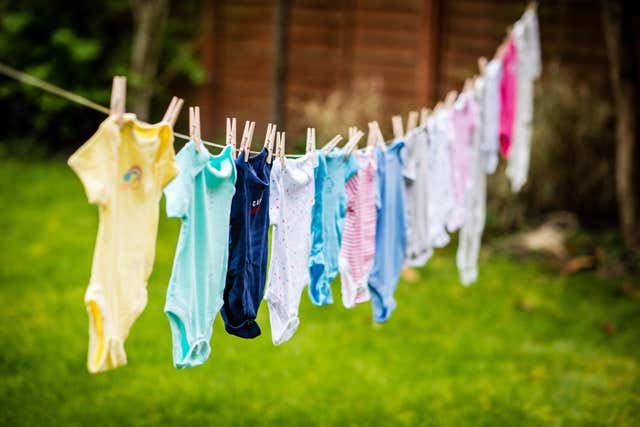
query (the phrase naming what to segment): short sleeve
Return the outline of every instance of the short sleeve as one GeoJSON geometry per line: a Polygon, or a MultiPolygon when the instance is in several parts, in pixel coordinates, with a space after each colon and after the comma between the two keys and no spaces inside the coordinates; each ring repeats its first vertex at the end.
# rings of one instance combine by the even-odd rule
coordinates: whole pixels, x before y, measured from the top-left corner
{"type": "Polygon", "coordinates": [[[416,180],[416,156],[415,149],[417,141],[412,139],[418,137],[415,133],[411,140],[406,141],[404,148],[401,153],[403,167],[402,171],[403,175],[407,180],[412,181],[416,180]]]}
{"type": "Polygon", "coordinates": [[[276,165],[272,171],[270,179],[269,198],[269,219],[271,225],[276,225],[280,222],[281,202],[281,198],[282,190],[280,187],[280,182],[279,178],[281,175],[280,171],[279,166],[276,165]]]}
{"type": "MultiPolygon", "coordinates": [[[[377,173],[375,174],[374,181],[374,194],[375,206],[379,211],[382,207],[382,197],[380,189],[382,176],[379,169],[377,169],[377,173]]],[[[384,161],[384,155],[381,148],[376,148],[376,167],[378,168],[380,167],[380,163],[384,161]]]]}
{"type": "Polygon", "coordinates": [[[166,206],[167,216],[173,218],[183,218],[187,216],[191,199],[191,193],[190,188],[193,181],[188,153],[185,146],[177,156],[177,162],[172,162],[176,168],[177,176],[172,180],[168,184],[164,189],[164,193],[166,200],[166,206]]]}
{"type": "Polygon", "coordinates": [[[107,119],[100,126],[96,133],[75,152],[68,160],[68,164],[72,170],[76,173],[83,185],[89,202],[93,204],[106,204],[109,197],[109,173],[113,159],[112,158],[111,145],[119,136],[117,127],[107,119]]]}
{"type": "Polygon", "coordinates": [[[359,168],[359,165],[357,160],[353,154],[350,154],[346,163],[346,165],[345,182],[351,179],[357,172],[359,168]]]}
{"type": "Polygon", "coordinates": [[[166,128],[162,130],[161,139],[162,137],[161,149],[157,161],[157,165],[158,181],[161,189],[165,188],[169,182],[170,182],[178,175],[179,171],[176,161],[176,157],[173,142],[173,132],[168,125],[166,128]]]}

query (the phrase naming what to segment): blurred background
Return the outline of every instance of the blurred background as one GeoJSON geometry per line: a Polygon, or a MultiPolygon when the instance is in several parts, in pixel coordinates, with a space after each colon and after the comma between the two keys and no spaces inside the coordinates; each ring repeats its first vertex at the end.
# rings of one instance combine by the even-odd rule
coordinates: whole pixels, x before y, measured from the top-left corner
{"type": "MultiPolygon", "coordinates": [[[[213,404],[200,392],[188,396],[212,411],[229,404],[236,409],[223,418],[231,424],[280,422],[322,424],[448,424],[441,410],[452,417],[451,425],[469,424],[481,413],[478,423],[512,425],[530,417],[539,425],[561,424],[567,415],[571,425],[600,424],[636,425],[640,394],[639,365],[640,179],[637,119],[640,76],[640,10],[635,0],[542,0],[538,6],[544,74],[536,84],[533,142],[529,182],[520,194],[511,194],[502,170],[489,178],[487,226],[479,281],[468,295],[461,293],[454,268],[454,242],[422,271],[405,274],[406,296],[424,296],[399,309],[405,316],[381,332],[370,329],[368,307],[350,319],[341,307],[331,307],[328,321],[305,302],[302,311],[318,322],[285,350],[271,348],[267,333],[259,347],[232,347],[237,340],[224,337],[218,355],[227,372],[249,351],[275,363],[298,358],[288,369],[265,370],[255,361],[246,371],[271,384],[284,374],[288,389],[304,395],[309,388],[295,388],[295,375],[306,375],[304,359],[311,356],[329,377],[337,367],[356,376],[348,383],[357,396],[345,395],[337,384],[321,386],[306,377],[306,387],[319,387],[315,399],[339,407],[311,406],[330,415],[318,415],[291,395],[288,402],[296,418],[290,419],[275,390],[256,389],[270,397],[248,409],[243,419],[233,418],[242,409],[218,396],[213,404]],[[390,357],[391,372],[360,352],[391,342],[401,346],[409,342],[401,322],[451,337],[415,342],[416,348],[390,357]],[[351,415],[346,402],[396,390],[405,397],[369,407],[360,401],[351,415]],[[476,349],[477,366],[458,369],[470,348],[476,349]],[[464,316],[484,310],[493,301],[500,306],[473,321],[464,316]],[[468,397],[485,394],[487,400],[465,407],[468,397]],[[346,324],[369,331],[360,335],[339,329],[346,324]],[[326,349],[352,351],[344,362],[326,349]],[[468,329],[460,336],[451,325],[460,322],[468,329]],[[541,381],[540,388],[526,389],[523,383],[541,381]],[[436,284],[450,287],[435,291],[424,284],[436,284]],[[338,337],[334,344],[320,324],[338,337]],[[434,386],[414,380],[416,372],[434,386]],[[435,366],[410,369],[424,362],[435,366]]],[[[366,130],[368,121],[379,120],[387,137],[391,136],[391,115],[434,106],[449,90],[460,90],[465,79],[477,73],[479,56],[492,57],[507,30],[522,14],[528,2],[507,0],[206,0],[195,1],[125,0],[79,2],[56,0],[0,1],[0,62],[108,106],[113,75],[127,75],[127,110],[150,122],[159,121],[174,94],[186,100],[175,130],[187,133],[186,105],[200,105],[204,139],[221,143],[226,117],[257,121],[254,146],[260,145],[269,120],[287,131],[287,152],[302,152],[305,126],[316,126],[320,144],[354,124],[366,130]]],[[[72,424],[84,425],[92,420],[73,418],[100,397],[149,392],[135,381],[155,381],[157,371],[170,378],[158,385],[161,390],[187,389],[189,381],[201,381],[197,374],[179,380],[170,369],[167,326],[161,312],[178,226],[162,218],[157,261],[143,341],[133,341],[127,348],[144,367],[99,377],[95,398],[87,390],[96,385],[84,372],[85,320],[82,293],[88,277],[96,223],[94,207],[86,206],[81,188],[63,161],[93,133],[105,116],[0,75],[0,133],[2,258],[1,281],[3,296],[23,301],[2,315],[3,419],[7,425],[39,422],[17,416],[34,389],[53,387],[44,407],[32,402],[34,414],[46,409],[72,424]],[[32,311],[51,301],[50,314],[68,312],[62,333],[32,311]],[[51,409],[67,398],[56,381],[90,399],[51,409]],[[55,339],[76,350],[55,363],[55,339]],[[44,338],[50,345],[42,355],[30,336],[44,338]],[[63,219],[77,223],[80,231],[69,237],[63,219]],[[161,358],[147,346],[158,345],[161,358]],[[34,366],[47,361],[49,369],[34,366]]],[[[208,367],[213,383],[200,383],[200,387],[253,394],[248,384],[233,383],[216,365],[208,367]]],[[[172,404],[165,398],[137,403],[157,411],[148,423],[179,423],[183,419],[165,408],[172,404]]],[[[95,406],[86,413],[117,414],[99,425],[129,424],[124,406],[95,406]]],[[[210,425],[205,413],[186,419],[210,425]]],[[[217,324],[214,341],[225,334],[217,324]]]]}
{"type": "MultiPolygon", "coordinates": [[[[209,0],[195,1],[143,0],[75,3],[57,1],[1,2],[0,56],[5,63],[107,105],[112,75],[128,75],[128,109],[147,121],[160,120],[172,94],[185,98],[188,105],[201,105],[203,137],[214,140],[221,136],[227,115],[258,122],[257,140],[270,120],[287,131],[289,152],[295,152],[306,126],[315,126],[321,142],[355,124],[365,130],[367,121],[379,120],[387,136],[391,134],[390,116],[426,106],[431,107],[450,90],[461,89],[464,79],[476,73],[479,56],[492,57],[507,28],[520,16],[527,2],[498,0],[297,1],[291,0],[209,0]]],[[[638,150],[624,142],[616,164],[616,117],[636,123],[639,42],[637,6],[631,2],[605,2],[598,0],[542,1],[539,8],[544,75],[537,85],[531,178],[522,195],[512,198],[500,173],[490,185],[490,226],[519,227],[525,219],[564,209],[576,214],[585,226],[611,229],[624,222],[627,228],[618,237],[629,249],[638,248],[637,168],[638,150]],[[630,94],[619,101],[615,93],[630,94]],[[606,13],[606,3],[616,8],[606,13]]],[[[85,140],[102,118],[63,100],[0,76],[0,113],[5,119],[0,154],[7,156],[23,153],[46,155],[67,154],[85,140]]],[[[186,114],[181,115],[176,129],[186,129],[186,114]]],[[[637,140],[635,128],[630,135],[621,125],[627,140],[637,140]]]]}

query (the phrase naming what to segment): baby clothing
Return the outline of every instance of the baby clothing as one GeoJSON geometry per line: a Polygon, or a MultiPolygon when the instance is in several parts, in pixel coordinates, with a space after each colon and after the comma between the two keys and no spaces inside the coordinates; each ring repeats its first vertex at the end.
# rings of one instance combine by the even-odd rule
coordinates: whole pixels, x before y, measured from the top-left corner
{"type": "Polygon", "coordinates": [[[497,168],[499,158],[498,154],[500,137],[499,135],[500,105],[500,84],[502,72],[502,64],[500,60],[496,59],[492,59],[485,67],[483,78],[483,92],[480,103],[480,119],[482,130],[482,134],[480,144],[481,155],[484,157],[483,161],[486,173],[493,174],[497,168]]]}
{"type": "Polygon", "coordinates": [[[433,253],[429,235],[429,217],[428,213],[429,199],[429,172],[428,168],[429,152],[429,145],[427,127],[423,126],[409,132],[406,138],[403,153],[403,168],[405,196],[405,215],[407,234],[406,267],[422,267],[429,260],[433,253]]]}
{"type": "Polygon", "coordinates": [[[96,133],[69,158],[68,163],[80,179],[85,189],[89,202],[99,206],[100,220],[93,260],[90,282],[85,295],[85,302],[89,316],[89,339],[88,370],[93,373],[103,371],[124,365],[127,361],[124,344],[132,325],[144,308],[147,301],[147,281],[153,267],[158,222],[159,204],[163,189],[177,174],[173,144],[173,132],[171,126],[165,122],[154,125],[148,125],[138,121],[133,114],[124,114],[120,127],[114,115],[103,121],[96,133]]]}
{"type": "Polygon", "coordinates": [[[271,173],[269,212],[270,221],[273,226],[271,254],[265,298],[268,303],[273,344],[277,345],[285,342],[293,336],[299,324],[298,312],[302,291],[309,282],[309,271],[307,267],[311,245],[311,211],[314,200],[314,175],[315,157],[312,153],[296,159],[285,159],[284,170],[279,159],[274,162],[271,173]]]}
{"type": "Polygon", "coordinates": [[[528,9],[519,21],[514,25],[512,33],[514,42],[518,53],[517,58],[517,94],[512,146],[505,172],[511,183],[512,192],[519,192],[526,182],[528,174],[531,146],[531,132],[533,116],[534,81],[541,75],[541,58],[539,38],[538,20],[535,10],[528,9]]]}
{"type": "Polygon", "coordinates": [[[343,238],[339,256],[339,266],[341,281],[343,305],[347,308],[351,308],[358,304],[369,300],[368,277],[373,264],[373,258],[375,250],[376,215],[376,207],[374,195],[376,191],[376,152],[372,149],[353,152],[359,166],[359,170],[352,178],[348,180],[345,187],[347,202],[343,238]]]}
{"type": "Polygon", "coordinates": [[[427,160],[428,179],[427,192],[428,201],[427,205],[428,215],[429,241],[432,247],[439,248],[446,246],[450,239],[446,229],[446,225],[454,205],[449,148],[453,138],[453,133],[451,119],[451,110],[445,107],[434,112],[427,120],[427,126],[429,134],[429,154],[427,160]]]}
{"type": "MultiPolygon", "coordinates": [[[[326,163],[324,175],[321,179],[320,189],[316,183],[316,191],[323,192],[319,201],[316,197],[316,202],[321,202],[314,209],[321,209],[321,215],[313,214],[312,228],[320,227],[322,235],[322,244],[319,248],[320,254],[316,253],[312,250],[310,261],[310,277],[309,294],[313,303],[317,305],[325,305],[333,303],[331,288],[331,283],[339,271],[339,264],[338,260],[346,211],[346,201],[345,184],[357,171],[357,163],[353,155],[346,156],[343,149],[339,148],[334,150],[325,156],[321,154],[317,157],[323,157],[326,163]],[[316,222],[320,218],[320,223],[316,222]]],[[[315,239],[312,247],[317,248],[315,239]]]]}
{"type": "Polygon", "coordinates": [[[374,321],[381,323],[386,321],[390,317],[396,306],[393,295],[395,291],[405,259],[406,240],[406,229],[404,207],[404,188],[402,150],[404,146],[404,141],[398,141],[387,147],[376,147],[377,156],[378,208],[376,224],[376,247],[373,266],[368,283],[370,288],[374,321]]]}
{"type": "Polygon", "coordinates": [[[502,74],[500,84],[500,146],[501,154],[506,158],[508,157],[511,145],[516,104],[517,88],[516,78],[518,65],[518,55],[516,49],[515,43],[512,36],[508,42],[505,52],[502,58],[502,74]]]}
{"type": "Polygon", "coordinates": [[[462,225],[464,221],[465,207],[465,198],[469,184],[470,157],[473,141],[474,130],[476,126],[478,111],[477,105],[472,95],[463,91],[460,95],[453,108],[453,114],[452,118],[454,134],[453,142],[450,147],[450,153],[454,203],[453,209],[450,216],[447,227],[450,232],[458,230],[462,225]]]}
{"type": "Polygon", "coordinates": [[[242,152],[235,161],[237,176],[230,214],[229,257],[224,294],[224,304],[221,311],[226,331],[230,334],[245,338],[254,338],[262,332],[255,320],[259,306],[263,297],[268,256],[269,198],[269,190],[271,166],[267,161],[267,148],[246,161],[242,152]]]}
{"type": "MultiPolygon", "coordinates": [[[[482,235],[485,223],[486,201],[486,158],[483,154],[482,143],[486,133],[484,128],[485,122],[479,119],[473,135],[473,144],[471,149],[470,164],[471,168],[468,192],[465,201],[465,221],[460,230],[456,258],[456,262],[462,284],[466,286],[476,281],[478,273],[478,259],[482,235]]],[[[487,96],[485,79],[481,77],[476,80],[475,87],[475,96],[479,105],[486,105],[483,98],[487,96]]]]}
{"type": "Polygon", "coordinates": [[[213,322],[222,305],[228,259],[229,222],[231,203],[235,190],[236,171],[231,147],[227,146],[220,155],[212,156],[203,145],[197,151],[193,141],[186,144],[176,157],[180,174],[165,188],[167,216],[181,219],[182,223],[164,310],[170,322],[173,345],[173,363],[176,368],[187,368],[203,364],[209,356],[213,322]]]}

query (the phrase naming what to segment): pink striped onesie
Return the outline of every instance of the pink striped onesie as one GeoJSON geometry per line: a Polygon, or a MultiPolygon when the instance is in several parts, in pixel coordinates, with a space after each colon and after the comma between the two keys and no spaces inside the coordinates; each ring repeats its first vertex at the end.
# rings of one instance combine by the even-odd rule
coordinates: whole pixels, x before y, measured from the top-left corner
{"type": "Polygon", "coordinates": [[[359,171],[346,184],[347,204],[342,244],[339,256],[339,268],[341,277],[342,293],[342,300],[345,307],[351,308],[358,304],[369,300],[368,278],[372,267],[375,248],[376,220],[376,204],[375,200],[376,188],[376,158],[374,150],[367,149],[366,151],[358,151],[354,153],[359,165],[359,171]]]}

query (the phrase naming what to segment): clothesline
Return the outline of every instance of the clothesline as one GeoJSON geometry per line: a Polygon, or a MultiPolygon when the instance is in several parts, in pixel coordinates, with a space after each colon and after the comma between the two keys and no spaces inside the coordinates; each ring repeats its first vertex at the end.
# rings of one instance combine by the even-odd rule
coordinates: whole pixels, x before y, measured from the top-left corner
{"type": "MultiPolygon", "coordinates": [[[[126,78],[114,76],[111,109],[1,63],[0,73],[109,116],[93,135],[67,161],[82,182],[89,202],[98,205],[101,213],[90,281],[84,298],[90,321],[88,371],[99,372],[127,364],[124,341],[147,300],[147,281],[152,271],[158,223],[160,194],[164,194],[167,215],[182,222],[164,309],[171,325],[173,362],[176,368],[196,367],[209,359],[213,320],[220,314],[228,334],[253,339],[262,333],[256,318],[263,299],[268,306],[273,345],[286,343],[298,330],[300,301],[305,288],[314,306],[334,304],[332,282],[340,274],[342,302],[346,309],[370,301],[374,322],[385,323],[397,307],[394,295],[403,268],[422,268],[437,249],[447,246],[453,233],[459,233],[456,260],[461,283],[465,286],[477,281],[479,256],[486,215],[487,176],[494,173],[501,158],[507,162],[505,173],[515,193],[526,183],[529,166],[534,83],[541,75],[541,55],[537,14],[533,3],[514,25],[490,62],[479,60],[480,75],[466,80],[462,92],[450,91],[430,115],[424,108],[417,127],[418,112],[410,112],[406,130],[399,115],[392,118],[394,138],[387,145],[376,122],[370,122],[368,149],[352,151],[363,132],[350,127],[348,144],[334,151],[339,135],[320,150],[312,151],[314,128],[308,128],[307,153],[285,162],[282,143],[276,142],[274,162],[270,145],[252,158],[235,156],[235,120],[227,120],[227,146],[204,141],[208,145],[223,148],[217,156],[199,150],[199,110],[190,111],[191,137],[171,131],[181,102],[173,100],[160,124],[150,125],[124,112],[126,78]],[[172,135],[190,141],[175,153],[172,135]],[[139,140],[157,141],[149,151],[139,140]],[[114,146],[123,148],[112,156],[114,146]]],[[[247,147],[255,125],[247,123],[241,146],[247,147]]]]}
{"type": "MultiPolygon", "coordinates": [[[[36,87],[56,96],[60,97],[79,105],[89,108],[107,115],[111,114],[109,108],[92,101],[80,95],[67,90],[22,71],[16,69],[0,62],[0,73],[17,81],[36,87]]],[[[175,137],[188,141],[191,139],[189,136],[178,132],[174,132],[175,137]]],[[[223,145],[203,140],[202,142],[207,145],[219,148],[226,148],[223,145]]],[[[301,155],[287,155],[287,157],[298,157],[301,155]]],[[[259,154],[259,152],[251,151],[252,154],[259,154]]]]}
{"type": "MultiPolygon", "coordinates": [[[[34,76],[19,70],[0,62],[0,73],[22,83],[36,87],[49,93],[75,103],[102,113],[108,115],[110,114],[110,109],[91,100],[81,95],[72,92],[34,76]]],[[[210,141],[202,140],[202,144],[218,148],[225,148],[225,145],[215,143],[210,141]]],[[[192,138],[188,135],[174,131],[174,136],[189,142],[192,138]]],[[[303,154],[286,154],[285,157],[296,158],[303,156],[303,154]]],[[[496,49],[496,55],[500,54],[503,48],[504,42],[496,49]]],[[[529,4],[528,8],[537,8],[537,2],[534,1],[529,4]]],[[[259,154],[259,151],[250,150],[250,154],[259,154]]],[[[511,28],[508,28],[506,33],[510,34],[511,28]]],[[[456,92],[451,90],[448,95],[456,92]]]]}

